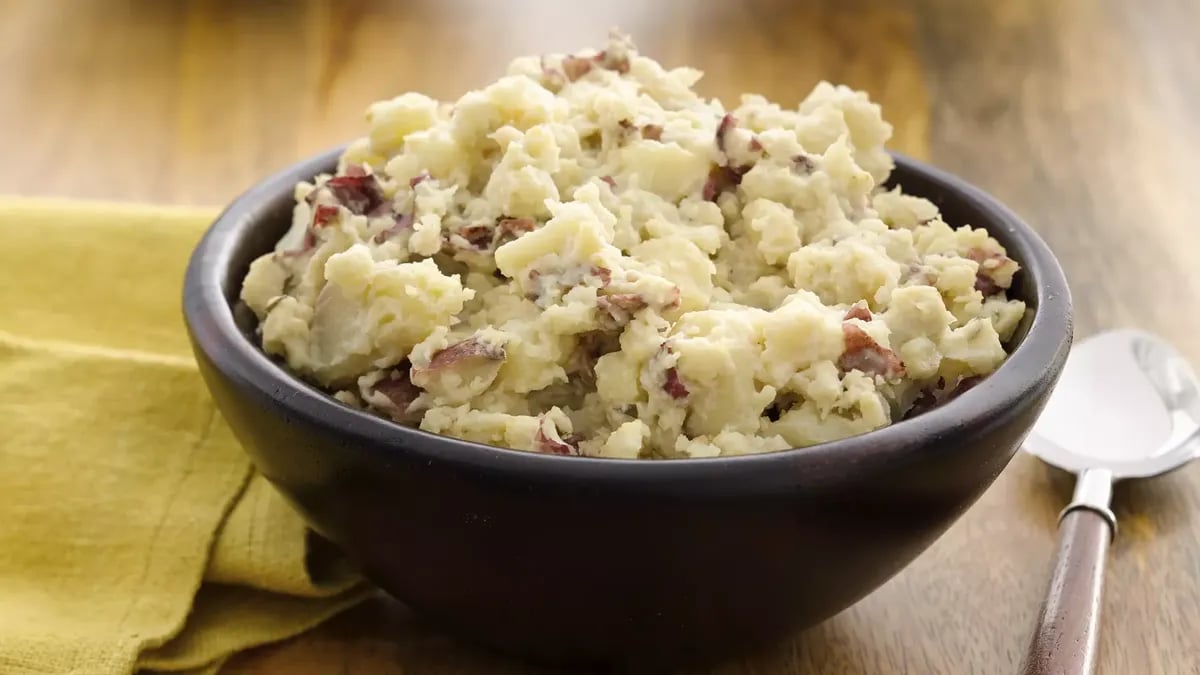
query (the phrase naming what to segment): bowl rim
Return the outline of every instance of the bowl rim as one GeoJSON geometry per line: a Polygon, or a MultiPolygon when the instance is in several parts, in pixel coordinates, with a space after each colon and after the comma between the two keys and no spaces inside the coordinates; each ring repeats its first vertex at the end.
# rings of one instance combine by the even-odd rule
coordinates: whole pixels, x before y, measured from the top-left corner
{"type": "Polygon", "coordinates": [[[287,409],[289,419],[328,429],[340,435],[342,452],[370,454],[383,463],[413,453],[423,460],[449,464],[461,470],[496,472],[525,480],[536,477],[562,481],[615,481],[631,487],[660,483],[666,478],[682,483],[731,483],[711,480],[714,475],[793,486],[803,476],[783,467],[802,468],[806,478],[847,471],[847,465],[886,467],[912,460],[912,450],[936,439],[988,426],[998,414],[1029,405],[1035,392],[1051,387],[1066,358],[1073,332],[1070,293],[1064,273],[1046,243],[1012,211],[984,191],[940,169],[898,153],[892,153],[898,168],[955,195],[990,224],[971,223],[994,233],[997,226],[1005,228],[1010,247],[1020,250],[1020,261],[1037,308],[1025,336],[999,368],[966,393],[925,413],[855,436],[810,446],[758,454],[670,460],[622,459],[551,455],[490,446],[409,428],[343,404],[273,361],[240,331],[222,285],[239,239],[268,213],[272,201],[293,193],[295,184],[333,167],[345,146],[339,146],[274,173],[236,198],[214,221],[194,250],[184,278],[183,314],[194,347],[224,375],[265,405],[287,409]]]}

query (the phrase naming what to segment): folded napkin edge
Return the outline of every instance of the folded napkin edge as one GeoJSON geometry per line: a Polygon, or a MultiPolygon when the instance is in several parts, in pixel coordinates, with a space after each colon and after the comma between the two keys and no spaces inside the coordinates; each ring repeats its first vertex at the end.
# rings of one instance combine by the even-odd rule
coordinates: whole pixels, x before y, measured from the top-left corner
{"type": "Polygon", "coordinates": [[[0,194],[0,212],[33,209],[72,212],[91,214],[98,212],[106,214],[137,213],[170,213],[183,217],[214,219],[221,211],[220,207],[208,206],[165,204],[114,201],[50,196],[28,196],[8,194],[0,194]]]}
{"type": "Polygon", "coordinates": [[[77,343],[58,340],[24,337],[0,329],[0,344],[4,344],[28,351],[61,352],[80,356],[136,362],[192,370],[196,368],[195,360],[189,357],[131,349],[110,347],[85,343],[77,343]]]}

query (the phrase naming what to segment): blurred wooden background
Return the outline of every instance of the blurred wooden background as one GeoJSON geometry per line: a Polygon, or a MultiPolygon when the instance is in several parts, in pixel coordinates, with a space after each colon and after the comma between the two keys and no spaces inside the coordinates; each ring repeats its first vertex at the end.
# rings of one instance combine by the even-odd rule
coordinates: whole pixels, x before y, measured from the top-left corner
{"type": "MultiPolygon", "coordinates": [[[[895,148],[959,173],[991,191],[1026,217],[1056,249],[1072,281],[1080,336],[1104,327],[1137,326],[1165,334],[1200,364],[1200,243],[1193,192],[1200,180],[1200,0],[772,0],[714,1],[366,0],[322,1],[0,0],[0,192],[218,206],[271,170],[360,134],[366,104],[410,89],[449,99],[493,79],[512,56],[599,44],[611,25],[632,32],[642,50],[669,65],[694,65],[708,72],[700,90],[729,100],[747,90],[793,105],[821,78],[867,89],[896,126],[895,148]]],[[[1020,456],[992,489],[938,544],[898,577],[855,607],[777,649],[712,671],[730,675],[792,673],[1005,673],[1018,664],[1042,594],[1055,539],[1055,516],[1069,495],[1067,480],[1020,456]]],[[[1100,673],[1200,673],[1200,467],[1164,479],[1117,489],[1122,530],[1111,552],[1100,673]]],[[[522,673],[527,666],[478,651],[423,626],[394,604],[373,603],[291,643],[242,656],[226,670],[232,673],[522,673]]]]}

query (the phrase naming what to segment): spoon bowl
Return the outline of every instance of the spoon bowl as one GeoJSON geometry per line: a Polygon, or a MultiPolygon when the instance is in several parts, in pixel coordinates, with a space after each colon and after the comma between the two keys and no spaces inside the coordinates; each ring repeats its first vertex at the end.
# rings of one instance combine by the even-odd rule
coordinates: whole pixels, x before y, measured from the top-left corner
{"type": "Polygon", "coordinates": [[[1169,344],[1152,335],[1134,329],[1104,332],[1078,343],[1070,353],[1058,387],[1026,441],[1024,449],[1052,466],[1078,474],[1089,470],[1106,469],[1114,480],[1152,477],[1177,469],[1200,453],[1200,388],[1191,365],[1169,344]]]}

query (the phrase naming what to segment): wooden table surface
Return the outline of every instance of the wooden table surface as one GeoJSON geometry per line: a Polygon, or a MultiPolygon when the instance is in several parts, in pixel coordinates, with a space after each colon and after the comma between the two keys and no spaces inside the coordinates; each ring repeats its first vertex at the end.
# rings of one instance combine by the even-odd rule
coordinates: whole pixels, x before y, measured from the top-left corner
{"type": "MultiPolygon", "coordinates": [[[[1058,253],[1072,282],[1080,336],[1108,327],[1137,326],[1162,333],[1200,364],[1200,238],[1191,198],[1200,182],[1200,2],[1193,0],[828,0],[538,2],[485,0],[162,2],[155,0],[0,0],[0,149],[0,192],[218,205],[265,173],[361,133],[363,108],[371,101],[412,89],[447,99],[488,81],[515,55],[599,44],[611,24],[633,33],[643,51],[671,65],[692,64],[708,72],[701,90],[728,100],[747,89],[793,105],[819,77],[869,90],[896,127],[894,147],[956,172],[988,189],[1025,216],[1058,253]]],[[[854,607],[776,649],[711,671],[730,675],[820,673],[1004,673],[1016,670],[1042,596],[1055,540],[1055,516],[1070,494],[1068,481],[1021,455],[969,513],[907,570],[854,607]]],[[[1116,507],[1123,527],[1111,550],[1099,671],[1107,674],[1200,673],[1200,466],[1161,479],[1117,488],[1116,507]]],[[[376,601],[294,641],[240,656],[226,673],[523,673],[530,667],[481,652],[424,627],[397,605],[376,601]]]]}

